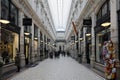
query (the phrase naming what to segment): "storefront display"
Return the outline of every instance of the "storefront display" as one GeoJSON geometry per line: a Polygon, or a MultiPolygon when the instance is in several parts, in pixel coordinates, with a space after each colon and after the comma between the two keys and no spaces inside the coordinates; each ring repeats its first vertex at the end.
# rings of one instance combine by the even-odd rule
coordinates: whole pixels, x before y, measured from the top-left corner
{"type": "Polygon", "coordinates": [[[110,35],[111,31],[110,33],[110,25],[111,27],[110,23],[111,25],[110,20],[110,1],[108,0],[106,1],[105,2],[101,7],[98,12],[96,18],[97,19],[96,22],[96,27],[94,28],[95,30],[95,61],[101,64],[105,64],[104,63],[102,55],[102,49],[104,42],[110,40],[111,33],[110,35]],[[106,23],[109,23],[109,25],[102,25],[106,23]]]}
{"type": "Polygon", "coordinates": [[[105,76],[107,80],[116,80],[116,76],[117,70],[116,71],[117,67],[116,69],[117,63],[116,57],[115,48],[113,43],[110,39],[110,41],[105,41],[103,47],[102,46],[103,50],[102,48],[102,54],[104,62],[105,72],[105,76]]]}
{"type": "Polygon", "coordinates": [[[103,64],[102,51],[102,49],[104,42],[109,40],[110,38],[110,32],[108,31],[107,33],[106,30],[104,30],[96,34],[96,61],[103,64]]]}
{"type": "Polygon", "coordinates": [[[4,29],[2,29],[1,32],[2,36],[1,34],[1,44],[0,42],[1,45],[0,46],[1,56],[3,60],[4,64],[7,64],[14,61],[14,58],[16,54],[16,47],[18,50],[18,46],[19,40],[18,42],[19,38],[19,35],[18,34],[8,30],[4,29]]]}

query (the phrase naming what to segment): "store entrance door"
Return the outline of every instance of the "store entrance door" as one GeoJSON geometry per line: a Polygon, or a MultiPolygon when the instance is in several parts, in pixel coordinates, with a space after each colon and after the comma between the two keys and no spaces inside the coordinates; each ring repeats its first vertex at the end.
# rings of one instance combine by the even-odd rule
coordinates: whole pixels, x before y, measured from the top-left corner
{"type": "Polygon", "coordinates": [[[118,42],[119,48],[118,46],[119,50],[118,48],[119,54],[119,61],[120,59],[120,10],[118,10],[117,14],[118,12],[118,42]]]}
{"type": "Polygon", "coordinates": [[[86,46],[86,55],[87,63],[90,64],[90,47],[89,49],[90,43],[87,43],[86,46]]]}
{"type": "Polygon", "coordinates": [[[25,44],[25,62],[27,66],[29,62],[28,56],[29,58],[29,44],[25,44]]]}
{"type": "Polygon", "coordinates": [[[30,39],[26,37],[25,38],[25,43],[24,48],[25,60],[25,64],[28,65],[29,63],[30,58],[29,60],[30,57],[30,39]]]}

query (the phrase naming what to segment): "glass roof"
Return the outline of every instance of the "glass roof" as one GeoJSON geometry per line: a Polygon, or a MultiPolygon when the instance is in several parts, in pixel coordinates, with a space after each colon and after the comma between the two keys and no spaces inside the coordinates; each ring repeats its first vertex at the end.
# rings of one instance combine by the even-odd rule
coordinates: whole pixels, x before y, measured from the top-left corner
{"type": "Polygon", "coordinates": [[[69,14],[72,0],[48,0],[48,2],[50,9],[52,17],[55,27],[56,31],[65,31],[66,27],[69,14]]]}

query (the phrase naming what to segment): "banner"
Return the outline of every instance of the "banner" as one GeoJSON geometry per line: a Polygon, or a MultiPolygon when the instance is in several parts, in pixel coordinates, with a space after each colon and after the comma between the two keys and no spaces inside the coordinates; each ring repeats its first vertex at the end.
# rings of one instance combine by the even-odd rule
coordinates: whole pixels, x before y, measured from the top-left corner
{"type": "Polygon", "coordinates": [[[78,35],[78,33],[76,29],[75,23],[73,22],[72,21],[73,28],[76,35],[78,35]]]}

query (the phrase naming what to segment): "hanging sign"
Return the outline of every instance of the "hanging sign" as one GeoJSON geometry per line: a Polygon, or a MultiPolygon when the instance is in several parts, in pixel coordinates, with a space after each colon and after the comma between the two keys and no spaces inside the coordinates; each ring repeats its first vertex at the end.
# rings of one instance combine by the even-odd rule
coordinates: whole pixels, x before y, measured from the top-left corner
{"type": "Polygon", "coordinates": [[[92,23],[91,19],[83,19],[83,25],[91,25],[92,23]]]}
{"type": "Polygon", "coordinates": [[[32,19],[30,18],[23,18],[23,25],[26,26],[31,26],[32,24],[32,19]]]}

